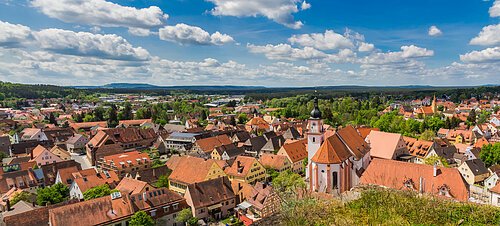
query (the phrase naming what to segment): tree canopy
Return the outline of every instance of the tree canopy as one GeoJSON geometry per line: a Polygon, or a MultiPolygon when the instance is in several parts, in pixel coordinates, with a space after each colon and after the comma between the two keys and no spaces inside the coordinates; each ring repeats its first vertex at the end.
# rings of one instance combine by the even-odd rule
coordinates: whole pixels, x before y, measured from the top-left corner
{"type": "Polygon", "coordinates": [[[130,226],[153,226],[156,224],[152,217],[148,215],[145,211],[139,210],[141,211],[137,211],[134,215],[133,214],[129,223],[130,226]]]}
{"type": "Polygon", "coordinates": [[[104,185],[97,186],[89,189],[83,193],[84,199],[87,200],[93,199],[109,195],[113,192],[115,191],[113,190],[111,190],[108,184],[102,184],[104,185]]]}
{"type": "Polygon", "coordinates": [[[56,204],[64,201],[68,199],[69,195],[69,188],[65,185],[61,183],[57,183],[49,187],[41,188],[37,189],[37,204],[41,206],[45,206],[47,203],[50,204],[56,204]]]}
{"type": "Polygon", "coordinates": [[[484,162],[487,167],[497,164],[500,164],[500,143],[497,143],[493,144],[488,144],[483,146],[480,153],[480,159],[484,162]]]}

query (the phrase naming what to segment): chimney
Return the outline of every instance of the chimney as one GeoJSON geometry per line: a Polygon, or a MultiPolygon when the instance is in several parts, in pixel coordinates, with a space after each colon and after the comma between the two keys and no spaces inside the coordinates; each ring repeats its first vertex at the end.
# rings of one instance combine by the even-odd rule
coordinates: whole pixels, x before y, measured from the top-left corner
{"type": "Polygon", "coordinates": [[[147,201],[147,192],[145,192],[141,195],[143,196],[143,200],[146,201],[147,201]]]}
{"type": "Polygon", "coordinates": [[[438,172],[436,171],[438,170],[437,167],[437,162],[435,162],[433,166],[433,176],[436,177],[438,172]]]}
{"type": "Polygon", "coordinates": [[[6,211],[10,211],[11,209],[10,201],[8,197],[4,200],[6,203],[6,211]]]}

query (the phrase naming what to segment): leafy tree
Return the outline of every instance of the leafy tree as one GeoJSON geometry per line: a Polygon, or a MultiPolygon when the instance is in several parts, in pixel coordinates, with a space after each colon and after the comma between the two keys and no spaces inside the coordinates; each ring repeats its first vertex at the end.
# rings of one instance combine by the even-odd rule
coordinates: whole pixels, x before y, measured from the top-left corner
{"type": "Polygon", "coordinates": [[[483,146],[480,153],[480,159],[484,162],[487,167],[497,164],[500,164],[500,143],[496,142],[498,143],[492,144],[488,144],[483,146]]]}
{"type": "Polygon", "coordinates": [[[124,109],[120,112],[119,117],[120,120],[128,120],[133,119],[132,107],[129,101],[124,104],[124,109]]]}
{"type": "Polygon", "coordinates": [[[244,113],[243,113],[239,115],[238,118],[238,123],[241,124],[245,124],[248,120],[248,118],[246,114],[244,113]]]}
{"type": "Polygon", "coordinates": [[[113,192],[110,188],[108,184],[102,184],[104,185],[97,186],[89,189],[83,193],[84,199],[85,200],[89,200],[105,196],[109,195],[113,192]]]}
{"type": "Polygon", "coordinates": [[[188,224],[189,225],[197,225],[198,219],[194,217],[193,218],[192,211],[190,208],[186,208],[182,210],[178,213],[178,214],[175,220],[178,222],[183,222],[188,224]]]}
{"type": "Polygon", "coordinates": [[[31,203],[33,201],[34,197],[35,196],[31,193],[26,191],[21,191],[23,192],[18,193],[13,196],[11,201],[11,205],[13,205],[22,200],[23,201],[31,203]]]}
{"type": "Polygon", "coordinates": [[[449,165],[446,159],[442,157],[440,157],[436,155],[432,155],[424,160],[424,163],[428,165],[434,165],[437,161],[438,165],[441,165],[445,167],[449,167],[449,165]]]}
{"type": "Polygon", "coordinates": [[[169,183],[168,176],[166,175],[162,175],[157,179],[159,180],[155,183],[155,187],[159,188],[162,187],[167,188],[169,187],[169,183]]]}
{"type": "Polygon", "coordinates": [[[471,125],[475,125],[476,123],[476,112],[475,110],[471,110],[469,113],[468,118],[467,116],[467,121],[471,123],[471,125]]]}
{"type": "Polygon", "coordinates": [[[53,113],[51,112],[50,111],[49,118],[49,122],[52,124],[57,125],[57,122],[55,117],[53,113]]]}
{"type": "Polygon", "coordinates": [[[420,135],[419,139],[430,141],[432,141],[436,135],[434,131],[430,130],[426,130],[420,135]]]}
{"type": "Polygon", "coordinates": [[[130,226],[153,226],[156,224],[152,217],[148,215],[145,211],[139,210],[141,211],[137,211],[134,215],[133,214],[129,223],[130,226]]]}
{"type": "Polygon", "coordinates": [[[50,187],[41,188],[37,189],[37,204],[41,206],[45,206],[47,204],[56,204],[66,200],[69,196],[69,188],[65,185],[61,183],[58,183],[50,187]]]}
{"type": "Polygon", "coordinates": [[[108,116],[107,123],[108,121],[108,127],[113,128],[117,126],[118,124],[117,110],[116,105],[113,104],[108,110],[107,114],[108,116]]]}
{"type": "Polygon", "coordinates": [[[270,169],[266,169],[266,171],[269,176],[270,181],[272,181],[277,177],[279,176],[279,172],[276,171],[276,170],[269,168],[270,169]]]}
{"type": "Polygon", "coordinates": [[[287,198],[296,196],[297,192],[302,189],[303,191],[306,187],[306,185],[304,181],[300,175],[292,172],[293,171],[288,170],[280,173],[273,181],[273,186],[277,192],[280,197],[284,200],[289,199],[287,198]]]}

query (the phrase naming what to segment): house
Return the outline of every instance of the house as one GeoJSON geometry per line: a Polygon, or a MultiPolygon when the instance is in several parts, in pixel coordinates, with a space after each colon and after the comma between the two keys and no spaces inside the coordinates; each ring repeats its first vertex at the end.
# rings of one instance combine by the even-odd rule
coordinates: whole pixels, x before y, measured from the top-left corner
{"type": "Polygon", "coordinates": [[[481,149],[479,148],[472,147],[468,147],[465,152],[464,154],[468,161],[469,160],[478,159],[480,156],[481,149]]]}
{"type": "Polygon", "coordinates": [[[74,153],[84,153],[85,149],[85,145],[89,142],[89,139],[87,137],[80,134],[74,134],[71,138],[70,136],[66,142],[66,148],[69,152],[74,153]]]}
{"type": "Polygon", "coordinates": [[[186,127],[184,125],[172,124],[166,123],[168,124],[165,124],[163,128],[164,128],[166,132],[170,133],[179,132],[177,133],[186,132],[186,127]]]}
{"type": "Polygon", "coordinates": [[[301,139],[302,136],[301,135],[295,127],[291,126],[283,133],[283,138],[287,140],[297,140],[301,139]]]}
{"type": "Polygon", "coordinates": [[[470,144],[474,142],[476,137],[475,136],[474,132],[472,130],[456,129],[452,129],[447,133],[446,137],[450,142],[457,143],[461,143],[470,144]]]}
{"type": "Polygon", "coordinates": [[[292,164],[292,170],[293,172],[302,174],[303,173],[304,163],[303,165],[304,159],[307,159],[307,149],[306,145],[307,143],[307,139],[303,139],[301,140],[293,141],[289,142],[287,141],[280,149],[277,153],[277,155],[279,155],[286,156],[292,164]]]}
{"type": "Polygon", "coordinates": [[[206,159],[189,156],[172,156],[166,163],[167,167],[172,170],[169,179],[169,189],[179,193],[184,194],[186,189],[188,185],[208,180],[215,178],[226,176],[226,174],[223,169],[226,163],[220,160],[206,159]]]}
{"type": "Polygon", "coordinates": [[[59,157],[45,148],[39,144],[36,148],[31,151],[31,157],[30,162],[35,162],[39,165],[37,166],[46,165],[50,163],[62,162],[64,160],[59,157]]]}
{"type": "Polygon", "coordinates": [[[278,151],[285,142],[287,140],[281,135],[279,136],[275,136],[268,139],[266,143],[260,150],[259,155],[262,155],[263,153],[274,154],[278,151]]]}
{"type": "Polygon", "coordinates": [[[2,152],[6,154],[6,156],[10,156],[11,155],[10,150],[11,142],[9,136],[0,136],[0,152],[2,152]]]}
{"type": "Polygon", "coordinates": [[[246,153],[253,156],[258,156],[262,148],[265,146],[268,141],[265,136],[256,136],[258,137],[253,137],[247,140],[243,145],[245,152],[246,153]]]}
{"type": "Polygon", "coordinates": [[[110,139],[108,135],[101,131],[95,135],[86,145],[86,156],[92,165],[95,166],[97,163],[97,161],[105,156],[123,153],[124,151],[123,147],[118,143],[117,143],[112,139],[110,139]]]}
{"type": "Polygon", "coordinates": [[[369,185],[375,185],[400,190],[408,190],[440,197],[452,198],[461,201],[467,201],[469,197],[468,185],[462,178],[459,171],[455,168],[450,168],[420,164],[411,163],[391,160],[381,159],[375,158],[370,164],[361,177],[360,184],[369,185]]]}
{"type": "Polygon", "coordinates": [[[407,147],[402,135],[400,134],[383,132],[372,130],[366,138],[366,142],[370,145],[370,154],[372,158],[379,158],[388,159],[399,160],[403,158],[407,161],[410,154],[407,147]]]}
{"type": "Polygon", "coordinates": [[[10,226],[27,226],[25,225],[34,226],[44,226],[48,225],[49,219],[49,210],[55,208],[73,203],[79,202],[76,200],[69,200],[61,203],[46,206],[32,209],[22,213],[6,216],[3,217],[3,224],[10,226]]]}
{"type": "Polygon", "coordinates": [[[42,130],[43,129],[33,128],[26,128],[22,130],[20,134],[20,137],[22,141],[32,140],[43,141],[48,140],[47,136],[45,134],[42,130]]]}
{"type": "Polygon", "coordinates": [[[268,132],[272,130],[272,126],[262,118],[260,117],[254,117],[248,121],[245,125],[245,129],[250,133],[261,132],[268,132]]]}
{"type": "Polygon", "coordinates": [[[176,193],[164,188],[151,190],[140,194],[129,195],[124,193],[116,192],[110,195],[94,199],[54,208],[49,211],[49,224],[53,226],[80,225],[105,225],[124,226],[128,224],[132,215],[136,212],[141,210],[145,212],[158,222],[159,225],[181,225],[182,223],[175,221],[177,214],[183,209],[188,207],[184,198],[176,193]]]}
{"type": "Polygon", "coordinates": [[[99,159],[96,166],[99,171],[113,171],[121,178],[125,177],[129,173],[137,171],[141,171],[152,167],[152,162],[148,154],[137,151],[129,151],[131,152],[126,152],[118,154],[111,155],[105,156],[100,160],[99,159]]]}
{"type": "MultiPolygon", "coordinates": [[[[70,197],[77,199],[82,199],[84,198],[83,194],[88,190],[95,187],[107,184],[112,188],[116,187],[116,186],[120,180],[114,171],[105,171],[101,173],[94,172],[94,174],[86,175],[76,175],[70,187],[70,197]]],[[[90,171],[84,171],[87,173],[90,171]]]]}
{"type": "MultiPolygon", "coordinates": [[[[441,146],[434,142],[430,150],[427,154],[425,158],[426,159],[436,156],[442,159],[446,160],[447,164],[455,164],[455,160],[454,158],[456,153],[458,153],[456,147],[452,145],[448,146],[441,146]]],[[[444,165],[442,164],[444,163],[440,162],[437,164],[444,165]]]]}
{"type": "Polygon", "coordinates": [[[214,159],[219,160],[223,160],[227,161],[245,153],[245,150],[241,147],[237,147],[235,144],[231,143],[231,144],[219,146],[214,148],[211,154],[211,158],[214,159]]]}
{"type": "Polygon", "coordinates": [[[278,172],[281,172],[292,169],[292,164],[288,158],[286,158],[288,157],[283,155],[267,154],[262,154],[258,161],[264,166],[267,170],[272,169],[278,172]]]}
{"type": "Polygon", "coordinates": [[[95,169],[91,168],[83,170],[79,169],[76,165],[71,167],[63,168],[58,170],[56,178],[55,183],[62,183],[70,187],[73,182],[76,178],[89,176],[92,175],[96,174],[96,173],[95,169]]]}
{"type": "Polygon", "coordinates": [[[272,187],[264,183],[259,182],[254,186],[253,186],[251,194],[246,197],[246,201],[239,204],[237,208],[237,215],[241,217],[239,218],[243,221],[248,225],[263,218],[269,217],[273,215],[279,211],[280,205],[280,201],[278,195],[274,191],[272,187]],[[246,217],[241,218],[242,215],[246,217]],[[249,220],[251,222],[246,222],[249,220]]]}
{"type": "Polygon", "coordinates": [[[51,141],[55,144],[61,144],[65,142],[71,137],[75,134],[74,133],[71,128],[67,128],[55,127],[53,128],[45,128],[43,129],[43,133],[46,135],[47,139],[51,141]]]}
{"type": "Polygon", "coordinates": [[[166,138],[164,142],[167,149],[171,149],[176,151],[179,152],[184,153],[192,148],[193,145],[196,140],[197,133],[189,133],[173,132],[166,138]]]}
{"type": "Polygon", "coordinates": [[[125,177],[127,177],[146,182],[149,184],[153,185],[159,180],[161,176],[166,176],[170,175],[171,171],[166,165],[162,165],[162,166],[152,168],[144,169],[140,171],[137,171],[131,172],[125,175],[125,177]]]}
{"type": "Polygon", "coordinates": [[[74,160],[68,160],[60,162],[59,162],[42,165],[41,167],[44,179],[44,186],[48,186],[52,185],[56,183],[57,175],[58,171],[62,169],[75,167],[79,170],[83,169],[82,168],[80,164],[74,160]]]}
{"type": "Polygon", "coordinates": [[[482,182],[487,178],[489,177],[490,173],[490,171],[486,168],[484,163],[479,159],[475,159],[471,160],[468,160],[461,164],[458,168],[465,181],[471,185],[482,182]]]}
{"type": "Polygon", "coordinates": [[[90,136],[91,130],[98,128],[107,128],[108,126],[107,121],[98,121],[96,122],[89,122],[73,123],[69,123],[69,126],[75,131],[73,132],[79,133],[81,132],[90,136]]]}
{"type": "Polygon", "coordinates": [[[237,156],[232,165],[224,170],[228,177],[231,181],[236,180],[244,182],[249,184],[253,184],[258,181],[264,181],[266,176],[266,169],[256,158],[248,156],[237,156]]]}
{"type": "Polygon", "coordinates": [[[28,192],[35,193],[37,188],[45,186],[45,178],[42,169],[37,169],[30,168],[26,169],[15,170],[6,172],[0,175],[0,194],[5,194],[14,187],[28,192]]]}
{"type": "Polygon", "coordinates": [[[21,141],[18,143],[12,143],[11,146],[11,155],[30,155],[32,150],[38,146],[39,145],[40,145],[46,148],[51,148],[53,145],[53,143],[47,140],[45,141],[29,140],[27,141],[21,141]]]}
{"type": "Polygon", "coordinates": [[[209,219],[213,219],[217,220],[222,219],[232,214],[236,205],[236,196],[232,189],[230,180],[226,177],[221,177],[188,185],[184,197],[187,203],[191,208],[193,216],[199,219],[207,220],[209,219]]]}
{"type": "Polygon", "coordinates": [[[53,146],[49,151],[60,158],[61,159],[65,161],[66,160],[71,160],[71,154],[69,152],[58,146],[53,146]]]}
{"type": "Polygon", "coordinates": [[[193,152],[197,152],[198,154],[205,155],[210,155],[214,148],[224,145],[232,144],[232,140],[225,134],[221,135],[200,139],[195,141],[193,148],[193,152]]]}
{"type": "Polygon", "coordinates": [[[489,190],[491,193],[491,205],[495,206],[500,207],[500,183],[497,184],[497,185],[490,189],[489,190]]]}
{"type": "Polygon", "coordinates": [[[251,134],[246,131],[239,131],[233,135],[231,139],[233,143],[245,142],[247,140],[251,138],[251,134]]]}
{"type": "Polygon", "coordinates": [[[152,119],[137,119],[133,120],[120,120],[118,124],[118,127],[126,128],[131,127],[138,127],[136,128],[145,127],[150,127],[152,124],[152,119]]]}
{"type": "Polygon", "coordinates": [[[413,161],[415,163],[423,164],[424,160],[431,148],[433,143],[432,141],[418,140],[414,138],[408,137],[403,137],[409,151],[410,155],[414,156],[413,161]]]}
{"type": "Polygon", "coordinates": [[[116,187],[115,189],[121,192],[121,193],[125,193],[130,195],[137,194],[141,194],[150,190],[154,190],[154,187],[150,185],[146,182],[126,177],[124,177],[116,187]]]}

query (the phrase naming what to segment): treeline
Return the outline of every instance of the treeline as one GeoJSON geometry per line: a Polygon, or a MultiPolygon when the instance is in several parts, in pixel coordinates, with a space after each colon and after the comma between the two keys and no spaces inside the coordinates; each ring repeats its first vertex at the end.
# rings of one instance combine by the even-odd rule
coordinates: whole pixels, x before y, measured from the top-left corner
{"type": "Polygon", "coordinates": [[[11,98],[23,98],[27,99],[48,98],[61,98],[65,97],[74,98],[87,94],[87,92],[83,90],[78,90],[59,86],[49,85],[33,85],[23,84],[4,82],[0,82],[0,101],[11,98]]]}

